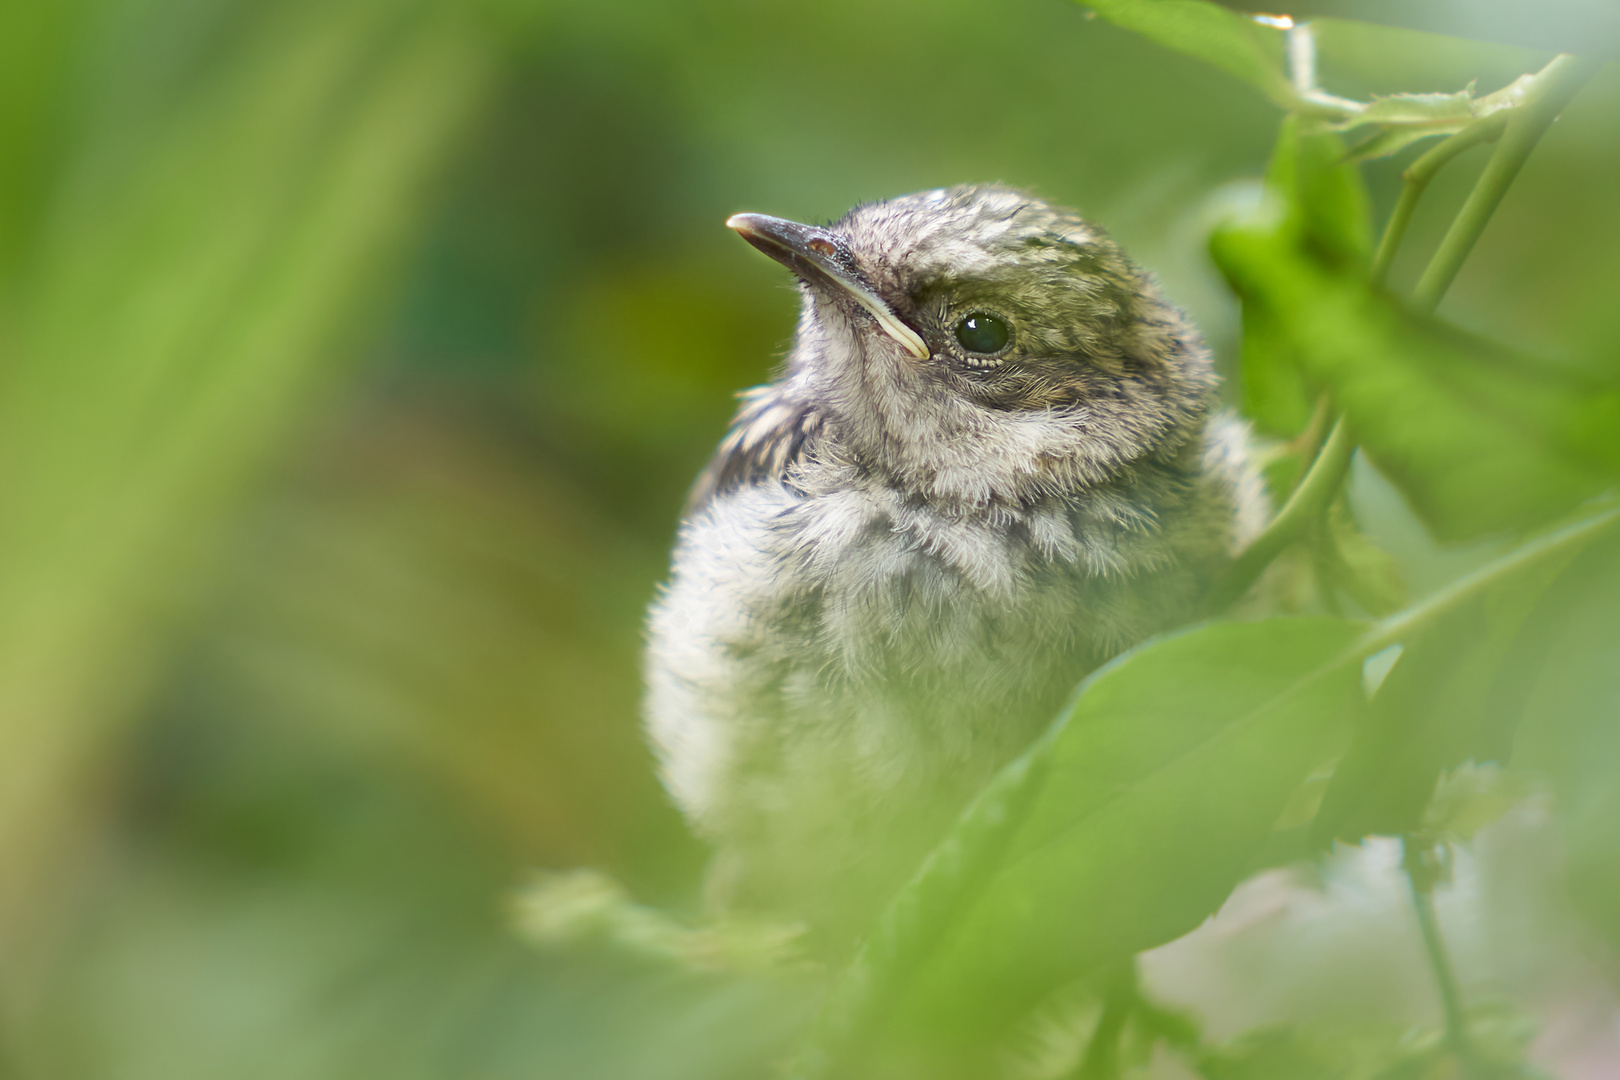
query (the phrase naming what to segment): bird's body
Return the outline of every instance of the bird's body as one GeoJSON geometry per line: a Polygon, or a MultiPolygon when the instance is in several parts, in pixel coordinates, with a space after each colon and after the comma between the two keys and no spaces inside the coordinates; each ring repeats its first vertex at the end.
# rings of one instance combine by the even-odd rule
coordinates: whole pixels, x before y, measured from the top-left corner
{"type": "Polygon", "coordinates": [[[970,795],[1049,723],[1084,674],[1126,646],[1187,620],[1211,579],[1262,522],[1265,500],[1247,461],[1242,429],[1213,413],[1215,379],[1197,334],[1098,230],[1068,212],[1000,187],[972,187],[925,193],[860,208],[825,230],[747,216],[732,226],[800,274],[806,295],[796,343],[779,382],[752,391],[695,493],[677,543],[671,580],[650,614],[648,725],[673,797],[718,849],[714,887],[727,904],[802,914],[837,935],[858,930],[873,905],[904,879],[970,795]]]}

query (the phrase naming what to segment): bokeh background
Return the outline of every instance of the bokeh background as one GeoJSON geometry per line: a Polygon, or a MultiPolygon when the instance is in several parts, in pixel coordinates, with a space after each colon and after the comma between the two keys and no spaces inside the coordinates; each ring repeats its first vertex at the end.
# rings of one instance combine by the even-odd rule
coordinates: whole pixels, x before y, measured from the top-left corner
{"type": "MultiPolygon", "coordinates": [[[[538,951],[513,932],[508,900],[536,868],[599,867],[648,904],[691,912],[704,856],[662,796],[636,726],[641,613],[662,573],[686,486],[723,430],[735,390],[766,378],[790,334],[795,300],[787,279],[720,225],[737,210],[826,221],[856,202],[961,181],[1003,179],[1101,220],[1194,313],[1231,369],[1238,313],[1204,253],[1210,224],[1254,194],[1281,116],[1248,87],[1054,0],[625,0],[3,0],[0,57],[0,1076],[24,1078],[745,1077],[781,1056],[814,1003],[803,979],[699,975],[594,950],[538,951]]],[[[1611,67],[1584,92],[1529,163],[1442,311],[1448,318],[1544,355],[1602,366],[1620,357],[1620,79],[1611,67]]],[[[1228,934],[1207,949],[1167,953],[1149,969],[1187,992],[1251,1004],[1211,1019],[1231,1030],[1308,1006],[1433,1010],[1408,915],[1360,863],[1340,881],[1360,916],[1311,919],[1284,888],[1250,887],[1228,934]],[[1339,994],[1265,978],[1268,962],[1302,949],[1338,970],[1339,994]],[[1282,909],[1286,933],[1268,946],[1243,936],[1282,909]]],[[[1489,902],[1458,910],[1463,974],[1576,1004],[1559,1021],[1583,1032],[1545,1054],[1601,1062],[1614,1015],[1601,967],[1525,883],[1543,853],[1530,811],[1506,823],[1461,877],[1489,902]]],[[[1546,54],[1353,24],[1322,24],[1323,82],[1342,94],[1497,87],[1545,62],[1546,54]]],[[[1378,477],[1359,469],[1357,508],[1422,594],[1481,556],[1436,548],[1378,477]]],[[[1395,276],[1408,283],[1471,177],[1458,168],[1438,181],[1395,276]]],[[[1392,203],[1400,163],[1368,167],[1378,204],[1392,203]]]]}

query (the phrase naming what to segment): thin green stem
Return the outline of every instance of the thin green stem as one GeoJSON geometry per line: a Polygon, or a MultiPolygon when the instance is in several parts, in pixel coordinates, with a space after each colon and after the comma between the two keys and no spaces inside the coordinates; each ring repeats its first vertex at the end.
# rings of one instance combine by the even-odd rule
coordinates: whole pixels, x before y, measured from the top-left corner
{"type": "Polygon", "coordinates": [[[1209,614],[1218,614],[1242,596],[1272,561],[1298,537],[1312,521],[1331,502],[1348,470],[1355,443],[1345,418],[1340,416],[1309,469],[1276,517],[1227,569],[1211,591],[1206,606],[1209,614]]]}
{"type": "Polygon", "coordinates": [[[1436,872],[1426,861],[1432,850],[1411,836],[1403,837],[1405,852],[1403,864],[1427,956],[1441,1000],[1446,1039],[1464,1075],[1470,1078],[1477,1077],[1476,1058],[1468,1032],[1460,989],[1440,928],[1433,896],[1436,872]]]}
{"type": "Polygon", "coordinates": [[[1382,288],[1386,285],[1395,254],[1408,229],[1416,208],[1428,186],[1428,180],[1416,181],[1406,176],[1401,192],[1376,251],[1370,273],[1370,281],[1377,287],[1382,288]]]}
{"type": "Polygon", "coordinates": [[[1105,995],[1103,1010],[1089,1042],[1085,1054],[1073,1075],[1074,1080],[1112,1080],[1119,1075],[1118,1061],[1120,1040],[1126,1024],[1139,1002],[1134,958],[1114,974],[1105,995]]]}
{"type": "Polygon", "coordinates": [[[1408,642],[1445,614],[1503,581],[1548,559],[1580,548],[1620,523],[1620,506],[1612,503],[1591,516],[1549,533],[1450,583],[1421,602],[1377,623],[1352,651],[1362,657],[1369,656],[1393,645],[1408,642]]]}
{"type": "Polygon", "coordinates": [[[1371,282],[1378,287],[1385,286],[1396,253],[1404,239],[1417,206],[1433,178],[1445,164],[1474,146],[1493,141],[1500,137],[1505,121],[1504,115],[1499,113],[1475,123],[1446,139],[1415,160],[1402,174],[1403,188],[1384,230],[1374,257],[1370,275],[1371,282]]]}
{"type": "Polygon", "coordinates": [[[1578,58],[1566,54],[1558,56],[1528,83],[1522,103],[1512,109],[1489,162],[1453,222],[1415,288],[1412,299],[1413,306],[1426,313],[1435,310],[1479,238],[1510,185],[1545,132],[1574,95],[1602,67],[1602,60],[1578,58]]]}
{"type": "Polygon", "coordinates": [[[1290,493],[1303,481],[1311,465],[1315,461],[1337,418],[1329,396],[1325,393],[1319,395],[1310,417],[1303,431],[1293,442],[1294,451],[1299,457],[1299,463],[1289,486],[1290,493]]]}

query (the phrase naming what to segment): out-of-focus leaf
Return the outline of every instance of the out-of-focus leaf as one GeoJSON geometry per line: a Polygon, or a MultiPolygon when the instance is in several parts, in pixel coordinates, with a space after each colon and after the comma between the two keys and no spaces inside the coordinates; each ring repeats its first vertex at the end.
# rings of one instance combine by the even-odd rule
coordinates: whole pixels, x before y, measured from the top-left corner
{"type": "Polygon", "coordinates": [[[993,875],[1043,787],[1051,759],[1050,744],[1055,732],[1051,733],[998,773],[976,798],[881,915],[849,968],[833,987],[818,1021],[816,1041],[795,1075],[818,1079],[838,1075],[835,1070],[850,1057],[870,1055],[879,1041],[873,1038],[893,1000],[903,993],[919,968],[993,875]]]}
{"type": "Polygon", "coordinates": [[[1565,832],[1572,898],[1583,913],[1614,942],[1620,943],[1620,541],[1593,546],[1572,564],[1529,621],[1520,639],[1520,652],[1507,665],[1502,682],[1523,704],[1524,718],[1512,764],[1551,781],[1556,814],[1565,832]]]}
{"type": "Polygon", "coordinates": [[[74,97],[68,88],[82,58],[84,25],[99,13],[99,0],[63,0],[47,4],[9,4],[5,6],[4,29],[0,34],[0,276],[10,271],[38,225],[37,202],[42,189],[47,187],[74,97]]]}
{"type": "Polygon", "coordinates": [[[1205,61],[1255,86],[1277,105],[1292,110],[1299,101],[1284,68],[1281,33],[1205,0],[1083,0],[1085,5],[1110,22],[1143,35],[1157,43],[1205,61]]]}
{"type": "Polygon", "coordinates": [[[518,932],[540,947],[554,949],[585,945],[629,953],[649,960],[671,962],[698,971],[769,971],[804,965],[803,937],[807,928],[802,924],[733,919],[690,928],[663,911],[635,903],[621,884],[597,870],[577,869],[569,871],[538,874],[513,900],[513,916],[518,932]]]}
{"type": "MultiPolygon", "coordinates": [[[[228,510],[343,352],[336,348],[414,222],[421,195],[486,80],[488,61],[470,24],[435,3],[406,8],[360,3],[335,18],[319,4],[280,5],[157,115],[139,140],[121,128],[117,99],[85,106],[105,124],[63,168],[69,175],[40,213],[39,244],[8,287],[7,362],[0,378],[0,706],[0,878],[29,883],[82,806],[79,785],[149,677],[174,615],[202,582],[212,544],[228,510]]],[[[116,99],[117,81],[97,88],[116,99]]]]}
{"type": "Polygon", "coordinates": [[[1534,362],[1411,312],[1371,289],[1356,271],[1317,257],[1284,227],[1263,221],[1220,228],[1211,242],[1215,258],[1248,307],[1260,309],[1291,347],[1309,381],[1326,388],[1349,416],[1364,448],[1441,539],[1456,540],[1532,526],[1561,512],[1607,486],[1620,471],[1620,388],[1591,376],[1534,362]]]}
{"type": "Polygon", "coordinates": [[[1528,792],[1519,778],[1493,762],[1482,763],[1466,762],[1441,776],[1423,816],[1418,833],[1427,840],[1451,843],[1467,842],[1480,830],[1500,817],[1528,792]]]}
{"type": "MultiPolygon", "coordinates": [[[[1043,761],[1037,770],[1026,759],[1015,766],[1039,786],[1016,829],[1001,834],[985,877],[956,907],[936,941],[892,987],[894,1029],[935,1056],[929,1067],[943,1070],[973,1040],[1009,1021],[1050,990],[1097,967],[1183,934],[1213,912],[1247,871],[1292,793],[1342,736],[1361,699],[1356,623],[1332,619],[1280,619],[1201,628],[1136,649],[1087,680],[1071,710],[1031,754],[1043,761]]],[[[895,910],[916,906],[916,897],[902,897],[895,910]]],[[[907,892],[928,888],[926,872],[907,892]]]]}
{"type": "Polygon", "coordinates": [[[1453,642],[1446,630],[1470,618],[1509,637],[1550,580],[1583,548],[1616,527],[1620,510],[1611,506],[1525,544],[1361,635],[1357,623],[1334,619],[1287,619],[1213,625],[1149,643],[1126,654],[1088,679],[1074,704],[1039,743],[999,775],[891,905],[865,949],[833,994],[832,1017],[806,1075],[827,1075],[843,1053],[873,1046],[873,1028],[888,1026],[913,1058],[925,1047],[935,1056],[916,1064],[941,1076],[972,1056],[968,1049],[1059,985],[1119,958],[1163,942],[1196,925],[1248,871],[1300,787],[1351,718],[1362,713],[1361,666],[1367,656],[1401,640],[1428,640],[1468,656],[1470,641],[1453,642]]]}
{"type": "MultiPolygon", "coordinates": [[[[1277,228],[1326,257],[1360,266],[1370,250],[1370,213],[1365,189],[1358,171],[1346,165],[1343,143],[1334,135],[1309,131],[1301,119],[1292,115],[1284,121],[1266,178],[1266,194],[1271,203],[1269,212],[1278,215],[1277,228]]],[[[1286,323],[1275,318],[1267,306],[1245,304],[1243,318],[1242,387],[1243,410],[1264,433],[1288,437],[1302,430],[1311,414],[1313,398],[1302,377],[1294,351],[1296,347],[1286,323]]]]}
{"type": "Polygon", "coordinates": [[[1388,615],[1405,605],[1409,598],[1409,592],[1398,561],[1379,547],[1357,527],[1345,500],[1341,499],[1330,508],[1327,523],[1329,534],[1326,540],[1334,545],[1338,558],[1331,565],[1333,584],[1348,594],[1370,614],[1378,616],[1388,615]]]}
{"type": "MultiPolygon", "coordinates": [[[[1252,420],[1258,430],[1273,437],[1291,438],[1304,431],[1312,414],[1313,400],[1293,353],[1293,344],[1282,325],[1262,308],[1245,308],[1242,321],[1241,364],[1241,405],[1244,416],[1252,420]]],[[[1284,486],[1273,493],[1285,500],[1298,471],[1296,460],[1284,486]]]]}
{"type": "Polygon", "coordinates": [[[1368,834],[1398,835],[1418,830],[1443,771],[1466,761],[1504,760],[1510,752],[1514,715],[1505,712],[1496,674],[1546,587],[1574,557],[1574,551],[1542,561],[1527,573],[1505,579],[1483,594],[1456,608],[1406,645],[1397,661],[1383,680],[1335,773],[1312,827],[1312,841],[1320,846],[1335,838],[1355,843],[1368,834]]]}
{"type": "Polygon", "coordinates": [[[1371,211],[1366,189],[1359,170],[1346,162],[1344,142],[1334,134],[1314,129],[1308,122],[1293,116],[1284,119],[1266,178],[1267,191],[1285,206],[1278,227],[1333,265],[1361,265],[1371,252],[1371,211]]]}
{"type": "Polygon", "coordinates": [[[1336,770],[1313,826],[1313,840],[1320,845],[1335,837],[1353,842],[1368,834],[1401,834],[1415,828],[1442,768],[1468,753],[1457,744],[1464,742],[1481,703],[1480,680],[1486,681],[1501,652],[1482,649],[1471,632],[1479,620],[1478,603],[1465,606],[1418,641],[1406,644],[1399,659],[1383,681],[1347,753],[1336,770]],[[1457,691],[1466,695],[1461,701],[1451,695],[1457,691]]]}
{"type": "Polygon", "coordinates": [[[1390,127],[1355,145],[1348,153],[1351,161],[1366,161],[1394,155],[1409,146],[1428,138],[1453,134],[1463,128],[1464,124],[1412,127],[1390,127]]]}

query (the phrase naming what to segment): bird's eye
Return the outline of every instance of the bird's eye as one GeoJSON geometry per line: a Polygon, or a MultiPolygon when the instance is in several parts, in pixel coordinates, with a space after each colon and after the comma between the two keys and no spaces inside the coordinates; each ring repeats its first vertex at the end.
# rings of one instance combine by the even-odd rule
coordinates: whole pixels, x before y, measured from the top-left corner
{"type": "Polygon", "coordinates": [[[964,317],[955,326],[955,336],[962,347],[970,353],[993,354],[1001,351],[1008,345],[1011,335],[1007,322],[1000,318],[977,311],[964,317]]]}

